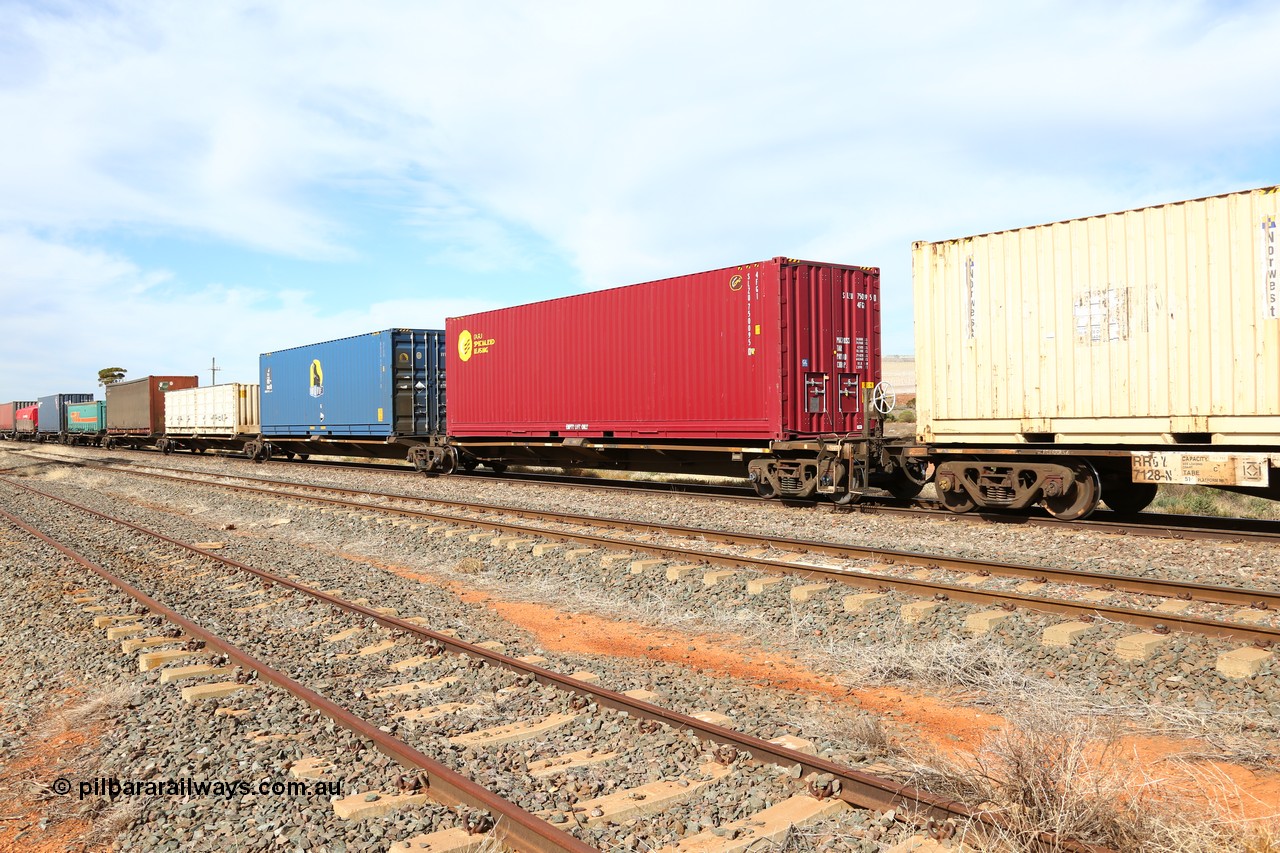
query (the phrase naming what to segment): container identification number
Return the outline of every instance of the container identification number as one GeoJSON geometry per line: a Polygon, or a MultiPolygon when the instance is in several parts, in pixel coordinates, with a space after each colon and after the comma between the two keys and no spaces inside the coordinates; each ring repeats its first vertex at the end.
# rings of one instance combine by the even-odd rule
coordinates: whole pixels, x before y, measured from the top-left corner
{"type": "Polygon", "coordinates": [[[1249,486],[1266,487],[1269,482],[1269,468],[1267,456],[1263,454],[1196,453],[1154,451],[1135,451],[1131,458],[1132,481],[1137,482],[1216,486],[1249,486]]]}

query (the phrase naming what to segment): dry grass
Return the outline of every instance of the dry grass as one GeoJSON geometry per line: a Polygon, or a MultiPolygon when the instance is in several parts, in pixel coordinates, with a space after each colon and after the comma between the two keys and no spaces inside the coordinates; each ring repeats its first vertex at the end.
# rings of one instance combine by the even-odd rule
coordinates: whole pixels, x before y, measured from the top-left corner
{"type": "Polygon", "coordinates": [[[104,848],[111,844],[132,824],[142,816],[144,806],[143,801],[137,798],[123,798],[105,809],[97,815],[85,841],[90,847],[100,846],[104,848]]]}
{"type": "Polygon", "coordinates": [[[819,744],[830,744],[839,751],[846,754],[861,754],[861,760],[886,757],[897,754],[898,750],[879,716],[840,705],[840,706],[822,705],[809,705],[803,712],[788,719],[787,723],[802,733],[802,737],[819,744]]]}
{"type": "Polygon", "coordinates": [[[1246,518],[1280,519],[1280,503],[1260,497],[1235,493],[1199,486],[1162,485],[1148,511],[1161,513],[1246,518]]]}
{"type": "MultiPolygon", "coordinates": [[[[987,850],[1024,850],[1032,839],[1043,832],[1127,851],[1158,853],[1204,853],[1234,850],[1258,853],[1280,851],[1280,838],[1275,827],[1206,814],[1202,798],[1190,799],[1170,786],[1168,777],[1157,775],[1124,746],[1122,728],[1113,720],[1061,711],[1051,701],[1028,704],[1009,717],[1008,725],[990,738],[980,756],[961,760],[934,752],[916,763],[914,783],[933,792],[972,803],[983,803],[1001,824],[984,839],[967,838],[966,842],[987,850]]],[[[1202,775],[1205,784],[1214,784],[1211,777],[1202,775]]]]}
{"type": "Polygon", "coordinates": [[[1179,756],[1184,759],[1227,761],[1257,768],[1277,769],[1277,751],[1275,746],[1280,740],[1280,721],[1272,716],[1246,711],[1206,710],[1181,706],[1143,704],[1127,707],[1108,707],[1105,712],[1128,719],[1131,729],[1142,733],[1189,739],[1203,744],[1203,748],[1194,748],[1179,756]]]}
{"type": "Polygon", "coordinates": [[[121,709],[133,704],[143,692],[138,685],[125,682],[91,696],[76,704],[67,706],[49,718],[37,734],[41,739],[47,739],[63,732],[78,729],[110,719],[121,709]]]}
{"type": "Polygon", "coordinates": [[[935,640],[922,641],[891,629],[889,636],[878,643],[854,640],[833,642],[811,656],[823,669],[837,673],[840,680],[852,686],[900,684],[985,692],[992,695],[994,702],[1002,703],[1009,698],[1022,695],[1030,690],[1058,692],[1057,683],[1027,676],[1028,662],[1018,653],[1007,645],[985,637],[948,637],[935,640]]]}

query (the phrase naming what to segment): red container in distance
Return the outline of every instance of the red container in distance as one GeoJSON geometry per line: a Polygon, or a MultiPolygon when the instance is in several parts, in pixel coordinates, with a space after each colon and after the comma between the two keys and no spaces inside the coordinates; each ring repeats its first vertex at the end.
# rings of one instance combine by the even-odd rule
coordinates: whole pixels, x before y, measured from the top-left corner
{"type": "Polygon", "coordinates": [[[37,431],[39,419],[39,405],[31,405],[18,409],[15,413],[15,435],[34,436],[37,431]]]}
{"type": "Polygon", "coordinates": [[[15,431],[15,420],[17,411],[21,409],[36,405],[36,401],[11,401],[13,402],[0,403],[0,436],[6,436],[15,431]]]}
{"type": "Polygon", "coordinates": [[[448,319],[449,435],[459,437],[545,437],[566,442],[589,438],[640,440],[698,439],[704,442],[782,441],[819,435],[857,433],[863,429],[864,390],[880,380],[879,269],[776,258],[769,260],[448,319]]]}

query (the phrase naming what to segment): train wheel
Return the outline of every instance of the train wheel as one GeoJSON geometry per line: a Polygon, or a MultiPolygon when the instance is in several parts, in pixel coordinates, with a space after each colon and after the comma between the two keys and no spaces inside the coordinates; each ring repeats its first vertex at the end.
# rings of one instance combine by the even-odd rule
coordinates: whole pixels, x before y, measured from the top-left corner
{"type": "Polygon", "coordinates": [[[954,513],[962,513],[970,511],[977,505],[958,480],[963,477],[956,466],[949,463],[944,466],[939,466],[940,470],[935,470],[935,486],[939,500],[945,509],[954,513]]]}
{"type": "Polygon", "coordinates": [[[1107,485],[1104,489],[1102,499],[1110,509],[1119,514],[1135,514],[1141,512],[1150,505],[1157,495],[1158,487],[1156,483],[1138,483],[1122,482],[1107,485]]]}
{"type": "Polygon", "coordinates": [[[1100,489],[1098,477],[1091,465],[1077,471],[1077,477],[1063,495],[1043,498],[1043,502],[1047,511],[1056,518],[1063,520],[1078,520],[1086,517],[1096,509],[1099,501],[1100,489]]]}
{"type": "Polygon", "coordinates": [[[752,484],[757,494],[762,498],[771,499],[777,496],[778,492],[767,478],[762,478],[752,484]]]}
{"type": "Polygon", "coordinates": [[[922,460],[903,459],[900,467],[894,471],[885,487],[894,497],[900,500],[910,500],[916,497],[927,483],[930,477],[929,462],[922,460]]]}
{"type": "Polygon", "coordinates": [[[975,503],[964,490],[956,491],[938,489],[938,496],[944,508],[953,513],[963,513],[971,511],[975,507],[975,503]]]}

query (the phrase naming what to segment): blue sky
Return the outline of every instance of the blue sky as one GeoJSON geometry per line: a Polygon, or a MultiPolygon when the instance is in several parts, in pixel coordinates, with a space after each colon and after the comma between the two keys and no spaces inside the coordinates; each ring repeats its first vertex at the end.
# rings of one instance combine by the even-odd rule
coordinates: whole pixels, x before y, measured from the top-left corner
{"type": "Polygon", "coordinates": [[[762,2],[538,2],[26,3],[0,2],[0,400],[93,389],[98,368],[119,365],[131,373],[199,373],[207,383],[210,356],[225,368],[218,381],[255,381],[258,352],[393,326],[439,327],[445,316],[783,255],[882,267],[887,353],[911,353],[910,244],[1280,182],[1280,4],[1189,2],[866,3],[762,2]]]}

